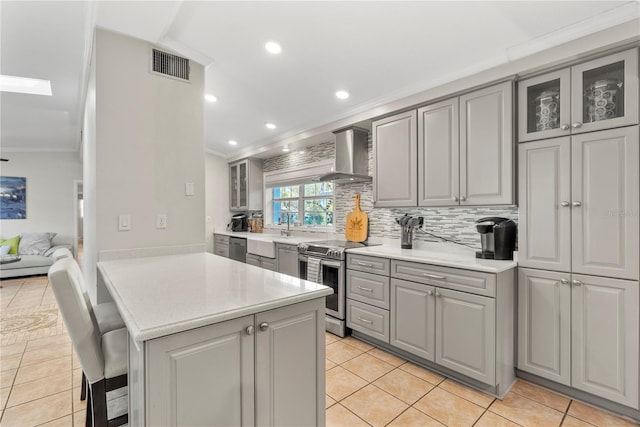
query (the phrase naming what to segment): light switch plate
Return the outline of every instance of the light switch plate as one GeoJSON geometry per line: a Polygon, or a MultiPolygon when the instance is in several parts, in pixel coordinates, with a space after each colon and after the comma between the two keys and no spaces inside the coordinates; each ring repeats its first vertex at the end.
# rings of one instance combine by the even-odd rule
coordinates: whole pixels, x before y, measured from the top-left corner
{"type": "Polygon", "coordinates": [[[194,196],[195,192],[194,183],[190,182],[186,182],[188,183],[185,183],[185,195],[188,196],[194,196]]]}
{"type": "Polygon", "coordinates": [[[118,216],[118,231],[129,231],[131,228],[131,218],[129,214],[122,214],[118,216]]]}

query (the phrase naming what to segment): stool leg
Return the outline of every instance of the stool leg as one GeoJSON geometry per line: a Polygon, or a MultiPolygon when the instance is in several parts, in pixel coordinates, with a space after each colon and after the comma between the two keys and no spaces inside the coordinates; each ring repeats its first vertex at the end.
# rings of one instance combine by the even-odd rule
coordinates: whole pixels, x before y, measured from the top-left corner
{"type": "Polygon", "coordinates": [[[87,383],[86,377],[83,370],[82,374],[82,378],[81,391],[80,400],[83,401],[86,399],[86,395],[87,383]]]}

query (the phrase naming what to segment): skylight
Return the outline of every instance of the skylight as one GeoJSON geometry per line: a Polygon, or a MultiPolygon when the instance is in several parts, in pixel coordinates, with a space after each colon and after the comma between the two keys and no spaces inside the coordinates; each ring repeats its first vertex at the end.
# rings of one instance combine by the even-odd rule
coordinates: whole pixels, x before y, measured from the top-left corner
{"type": "Polygon", "coordinates": [[[50,80],[46,80],[12,76],[0,75],[0,91],[5,92],[21,93],[39,95],[52,96],[52,92],[50,80]]]}

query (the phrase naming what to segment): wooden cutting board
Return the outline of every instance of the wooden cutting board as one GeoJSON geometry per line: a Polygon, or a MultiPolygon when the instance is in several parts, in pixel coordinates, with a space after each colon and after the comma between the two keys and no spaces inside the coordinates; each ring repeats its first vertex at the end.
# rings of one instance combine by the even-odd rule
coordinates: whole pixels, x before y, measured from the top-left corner
{"type": "Polygon", "coordinates": [[[359,242],[365,241],[367,239],[368,223],[368,215],[360,209],[360,194],[356,194],[355,199],[355,206],[353,211],[348,214],[346,218],[345,237],[348,241],[359,242]]]}

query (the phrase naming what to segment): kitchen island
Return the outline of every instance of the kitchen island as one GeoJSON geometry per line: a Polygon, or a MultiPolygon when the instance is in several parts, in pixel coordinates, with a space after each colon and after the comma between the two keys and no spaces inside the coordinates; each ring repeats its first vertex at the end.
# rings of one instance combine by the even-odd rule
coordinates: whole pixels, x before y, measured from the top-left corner
{"type": "Polygon", "coordinates": [[[324,373],[324,299],[332,290],[324,286],[230,260],[207,253],[98,262],[98,269],[124,320],[129,334],[129,423],[136,426],[227,425],[245,426],[262,425],[324,425],[325,378],[324,373]]]}

